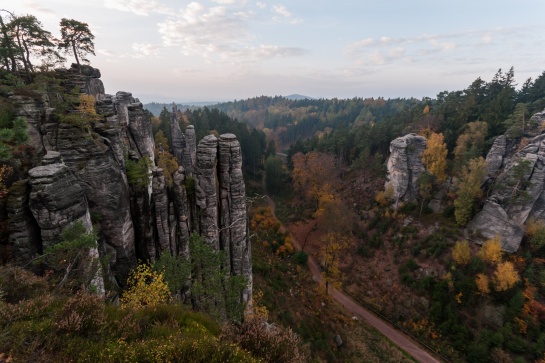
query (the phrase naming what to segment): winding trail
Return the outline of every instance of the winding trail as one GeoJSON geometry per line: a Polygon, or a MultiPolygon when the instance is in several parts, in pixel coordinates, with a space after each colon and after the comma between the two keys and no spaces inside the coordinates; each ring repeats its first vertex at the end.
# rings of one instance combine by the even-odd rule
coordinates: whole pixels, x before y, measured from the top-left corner
{"type": "MultiPolygon", "coordinates": [[[[347,295],[340,291],[330,286],[329,288],[330,296],[352,314],[359,318],[364,319],[367,323],[375,328],[395,344],[409,354],[418,361],[424,363],[438,363],[442,362],[433,356],[415,342],[408,336],[377,316],[373,313],[360,305],[347,295]]],[[[314,258],[309,255],[308,262],[308,266],[313,276],[317,278],[320,283],[323,283],[321,272],[318,264],[314,258]]],[[[301,251],[301,246],[299,242],[279,220],[283,231],[288,231],[296,248],[301,251]]],[[[275,203],[270,197],[266,195],[267,202],[271,209],[273,215],[276,219],[275,210],[275,203]]]]}

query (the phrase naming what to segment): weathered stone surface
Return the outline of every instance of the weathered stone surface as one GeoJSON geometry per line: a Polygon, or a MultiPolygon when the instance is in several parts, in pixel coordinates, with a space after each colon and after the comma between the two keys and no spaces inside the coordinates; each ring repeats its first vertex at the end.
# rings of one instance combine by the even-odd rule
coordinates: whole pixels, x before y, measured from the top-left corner
{"type": "Polygon", "coordinates": [[[31,261],[41,250],[40,230],[30,210],[28,205],[30,189],[27,178],[14,183],[9,190],[7,203],[9,238],[9,242],[13,247],[13,255],[17,264],[21,266],[25,265],[31,261]]]}
{"type": "MultiPolygon", "coordinates": [[[[502,249],[507,252],[516,252],[523,237],[523,225],[528,219],[545,220],[545,133],[533,137],[521,150],[519,139],[510,139],[505,136],[501,136],[497,138],[487,156],[489,181],[493,182],[492,191],[483,208],[468,225],[470,229],[480,231],[483,237],[490,238],[500,234],[502,241],[502,249]]],[[[539,113],[534,119],[542,117],[539,113]]]]}
{"type": "MultiPolygon", "coordinates": [[[[63,162],[35,167],[29,171],[31,191],[29,197],[29,207],[41,231],[41,237],[44,249],[61,241],[61,234],[63,230],[77,221],[81,221],[88,233],[92,232],[93,228],[86,198],[83,189],[78,183],[74,175],[63,162]]],[[[86,273],[90,278],[89,283],[95,287],[100,295],[105,293],[102,269],[96,268],[99,256],[97,246],[89,249],[89,257],[83,261],[86,273]]],[[[51,159],[58,155],[54,155],[51,159]]]]}
{"type": "Polygon", "coordinates": [[[110,148],[100,140],[76,127],[70,125],[62,124],[58,127],[57,147],[65,163],[74,174],[82,187],[88,200],[91,211],[100,218],[104,243],[110,244],[116,251],[117,262],[113,268],[114,272],[119,279],[124,279],[136,261],[134,242],[134,232],[130,208],[128,187],[124,172],[116,161],[110,148]]]}
{"type": "MultiPolygon", "coordinates": [[[[501,245],[503,251],[510,252],[515,252],[518,248],[523,235],[523,230],[519,224],[511,220],[505,210],[497,203],[491,200],[487,200],[483,208],[473,219],[467,226],[469,230],[482,236],[486,239],[490,239],[498,235],[501,237],[501,245]]],[[[479,244],[485,241],[483,240],[478,241],[479,244]]]]}
{"type": "Polygon", "coordinates": [[[188,125],[185,131],[185,135],[186,145],[184,151],[183,161],[182,164],[186,171],[187,175],[193,175],[194,166],[196,161],[196,137],[195,130],[193,125],[188,125]]]}
{"type": "Polygon", "coordinates": [[[197,158],[195,168],[195,185],[197,212],[199,216],[199,225],[200,233],[203,237],[205,242],[215,250],[219,250],[218,221],[218,203],[216,189],[216,171],[217,149],[218,139],[213,135],[207,135],[199,143],[197,149],[197,158]]]}
{"type": "Polygon", "coordinates": [[[173,191],[175,211],[177,219],[177,231],[176,238],[177,254],[187,259],[190,253],[189,248],[189,238],[191,227],[189,204],[189,202],[185,185],[185,173],[183,167],[181,167],[174,173],[173,180],[173,191]]]}
{"type": "Polygon", "coordinates": [[[154,160],[155,155],[155,146],[151,123],[150,121],[144,112],[143,106],[140,102],[130,103],[127,107],[129,120],[129,132],[132,139],[133,139],[140,156],[144,157],[148,157],[152,160],[154,160]]]}
{"type": "Polygon", "coordinates": [[[179,165],[184,165],[184,161],[183,159],[184,155],[184,151],[186,147],[186,142],[185,137],[180,128],[178,120],[178,112],[177,107],[175,103],[173,103],[171,117],[170,121],[171,145],[172,154],[177,158],[179,165]]]}
{"type": "Polygon", "coordinates": [[[152,261],[163,253],[169,253],[174,256],[174,252],[171,246],[170,239],[169,214],[169,206],[165,180],[163,173],[163,169],[159,168],[153,168],[152,195],[152,205],[153,209],[152,211],[155,217],[155,225],[157,233],[157,238],[159,250],[152,254],[151,253],[152,261]]]}
{"type": "Polygon", "coordinates": [[[488,175],[492,176],[497,174],[502,167],[504,158],[506,153],[506,147],[507,141],[505,136],[501,135],[495,139],[493,144],[491,148],[486,157],[486,160],[488,168],[488,175]]]}
{"type": "Polygon", "coordinates": [[[56,69],[57,77],[65,80],[64,82],[64,86],[67,91],[71,91],[75,87],[77,87],[81,93],[85,93],[93,96],[97,100],[101,100],[104,96],[105,92],[103,82],[99,79],[101,75],[99,70],[87,65],[82,65],[78,68],[77,64],[72,64],[70,69],[56,69]]]}
{"type": "Polygon", "coordinates": [[[62,163],[57,163],[34,168],[29,171],[31,191],[29,197],[29,207],[41,230],[41,237],[44,248],[59,242],[60,238],[60,234],[65,227],[77,220],[81,220],[90,224],[90,220],[87,220],[88,211],[88,207],[84,192],[77,180],[68,167],[62,163]]]}
{"type": "MultiPolygon", "coordinates": [[[[219,162],[218,167],[219,171],[220,215],[220,249],[224,250],[230,256],[230,260],[225,268],[230,270],[232,275],[242,275],[249,279],[251,287],[252,272],[250,250],[247,234],[247,219],[246,210],[245,187],[242,171],[242,157],[240,145],[234,134],[222,134],[219,140],[219,162]]],[[[251,296],[251,290],[243,291],[243,301],[246,302],[250,300],[251,296]]]]}
{"type": "Polygon", "coordinates": [[[28,134],[30,138],[28,144],[34,148],[40,155],[45,153],[40,130],[42,124],[45,120],[47,103],[40,99],[31,98],[27,96],[14,95],[9,98],[15,105],[15,116],[25,119],[28,125],[28,134]]]}
{"type": "Polygon", "coordinates": [[[393,192],[393,198],[396,204],[400,201],[406,202],[409,201],[415,201],[418,197],[418,188],[417,181],[419,176],[425,171],[425,167],[422,162],[422,154],[426,147],[426,138],[415,134],[409,134],[402,137],[397,138],[390,143],[390,156],[387,162],[388,178],[390,179],[386,183],[386,189],[391,188],[393,192]]]}

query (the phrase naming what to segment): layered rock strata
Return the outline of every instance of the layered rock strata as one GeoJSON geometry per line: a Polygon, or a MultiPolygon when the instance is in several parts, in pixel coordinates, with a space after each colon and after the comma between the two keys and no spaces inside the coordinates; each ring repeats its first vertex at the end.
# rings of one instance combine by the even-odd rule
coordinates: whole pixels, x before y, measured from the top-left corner
{"type": "Polygon", "coordinates": [[[241,294],[241,301],[249,301],[251,297],[251,259],[247,229],[245,197],[240,146],[234,135],[222,135],[219,140],[213,135],[207,136],[196,146],[195,129],[190,124],[182,134],[174,111],[171,126],[174,153],[180,166],[173,174],[171,186],[166,180],[163,170],[155,165],[155,149],[151,123],[138,100],[127,92],[118,92],[115,96],[104,94],[99,71],[84,67],[81,74],[74,67],[69,70],[58,70],[58,75],[67,89],[78,87],[80,91],[95,96],[98,118],[84,127],[64,123],[46,101],[17,100],[19,114],[26,114],[27,122],[33,125],[32,143],[43,156],[42,163],[29,171],[29,181],[19,181],[10,191],[10,240],[19,262],[22,266],[48,246],[59,242],[61,231],[79,219],[90,230],[93,223],[99,232],[98,249],[93,252],[110,261],[108,278],[122,285],[138,259],[153,261],[165,253],[191,259],[189,237],[191,233],[200,233],[207,244],[217,251],[224,250],[227,258],[223,268],[232,275],[242,275],[248,278],[248,286],[241,294]]]}
{"type": "Polygon", "coordinates": [[[425,167],[422,161],[422,155],[426,147],[426,139],[422,136],[414,134],[410,134],[394,139],[390,144],[390,155],[387,162],[388,180],[385,186],[386,190],[391,190],[392,194],[392,198],[397,206],[400,201],[403,202],[416,201],[418,197],[418,178],[425,171],[425,167]]]}
{"type": "MultiPolygon", "coordinates": [[[[522,240],[524,223],[529,220],[545,220],[545,134],[527,137],[523,143],[520,139],[511,139],[505,136],[500,136],[496,138],[493,145],[486,158],[488,165],[488,174],[485,181],[491,186],[492,192],[486,200],[483,208],[468,225],[468,229],[475,234],[476,241],[481,243],[486,239],[500,235],[502,248],[505,252],[513,252],[517,251],[522,240]]],[[[545,111],[533,116],[532,121],[541,125],[545,120],[545,111]]]]}

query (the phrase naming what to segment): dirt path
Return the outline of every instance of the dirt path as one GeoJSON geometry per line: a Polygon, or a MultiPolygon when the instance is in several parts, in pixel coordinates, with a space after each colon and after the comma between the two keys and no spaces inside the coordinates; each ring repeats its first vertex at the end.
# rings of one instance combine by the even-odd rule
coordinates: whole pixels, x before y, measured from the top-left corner
{"type": "MultiPolygon", "coordinates": [[[[337,289],[330,287],[329,290],[332,298],[347,309],[352,314],[361,319],[364,319],[367,323],[375,328],[399,347],[405,351],[418,361],[424,363],[437,363],[441,362],[414,342],[411,338],[378,317],[373,313],[360,305],[351,298],[337,289]]],[[[308,265],[312,275],[316,277],[321,284],[322,278],[319,266],[315,259],[309,255],[308,261],[308,265]]],[[[275,203],[269,196],[265,196],[275,219],[275,203]]],[[[297,249],[301,251],[301,246],[298,240],[290,233],[293,243],[297,249]]],[[[283,231],[290,231],[283,224],[282,226],[283,231]]]]}

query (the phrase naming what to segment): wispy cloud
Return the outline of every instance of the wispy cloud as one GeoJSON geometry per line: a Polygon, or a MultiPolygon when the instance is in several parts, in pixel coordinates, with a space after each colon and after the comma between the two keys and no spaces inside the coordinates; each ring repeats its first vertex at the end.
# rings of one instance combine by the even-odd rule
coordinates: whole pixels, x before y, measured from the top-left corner
{"type": "Polygon", "coordinates": [[[226,46],[239,42],[253,39],[253,35],[250,31],[248,24],[248,20],[250,14],[239,11],[233,12],[224,6],[217,6],[208,8],[196,2],[191,2],[187,7],[183,8],[175,15],[158,24],[161,37],[164,45],[171,47],[180,47],[184,53],[188,55],[197,54],[205,55],[220,50],[226,46]]]}
{"type": "Polygon", "coordinates": [[[481,46],[494,46],[494,39],[507,37],[520,36],[521,28],[499,28],[494,29],[472,30],[439,34],[424,34],[411,37],[389,37],[365,38],[350,44],[344,48],[344,53],[361,64],[372,65],[383,65],[399,61],[408,62],[417,61],[423,61],[431,57],[436,61],[441,61],[441,54],[445,59],[454,52],[463,53],[481,46]]]}
{"type": "Polygon", "coordinates": [[[274,21],[279,22],[287,22],[291,24],[297,24],[301,23],[301,19],[295,18],[292,13],[288,10],[286,6],[282,5],[274,5],[271,9],[271,10],[275,15],[273,18],[274,21]]]}
{"type": "Polygon", "coordinates": [[[163,14],[167,14],[173,12],[173,10],[164,4],[158,1],[154,0],[103,0],[105,7],[121,11],[131,12],[137,15],[143,16],[147,16],[153,13],[163,14]]]}
{"type": "Polygon", "coordinates": [[[257,18],[257,14],[245,5],[245,1],[225,0],[215,0],[225,5],[207,7],[197,2],[193,2],[158,24],[159,33],[164,47],[180,49],[187,56],[201,56],[210,62],[215,58],[235,63],[252,62],[274,58],[299,56],[307,53],[304,49],[296,47],[286,47],[275,45],[255,44],[256,38],[252,31],[252,24],[257,18]]]}

